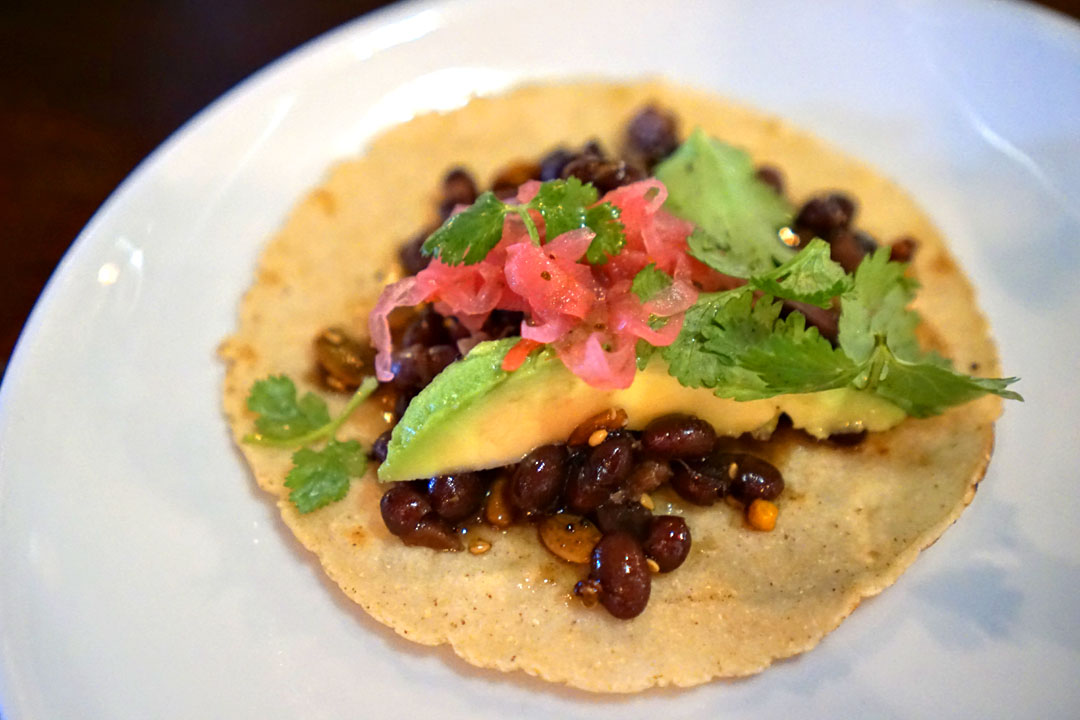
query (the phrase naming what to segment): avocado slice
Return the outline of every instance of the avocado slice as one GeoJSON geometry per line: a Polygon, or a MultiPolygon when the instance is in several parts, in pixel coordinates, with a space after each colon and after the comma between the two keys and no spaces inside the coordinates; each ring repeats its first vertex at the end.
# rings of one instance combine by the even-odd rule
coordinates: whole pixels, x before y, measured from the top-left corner
{"type": "Polygon", "coordinates": [[[736,436],[749,431],[758,435],[771,433],[783,411],[790,416],[795,426],[820,439],[834,433],[886,430],[905,418],[904,411],[875,395],[851,388],[741,402],[714,396],[710,390],[686,388],[671,376],[657,353],[628,389],[609,391],[592,388],[568,370],[549,347],[531,355],[520,368],[511,373],[501,370],[503,358],[518,338],[479,343],[466,357],[450,365],[416,396],[393,431],[386,458],[377,471],[380,482],[402,481],[461,471],[497,467],[515,463],[536,446],[564,441],[582,421],[613,406],[626,410],[630,429],[640,429],[659,416],[679,412],[693,414],[711,423],[719,435],[736,436]]]}

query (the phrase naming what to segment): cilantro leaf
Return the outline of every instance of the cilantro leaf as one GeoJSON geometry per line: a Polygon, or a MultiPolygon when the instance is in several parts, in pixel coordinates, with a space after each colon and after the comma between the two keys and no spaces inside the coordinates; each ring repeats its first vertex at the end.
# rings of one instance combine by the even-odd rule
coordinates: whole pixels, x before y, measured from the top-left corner
{"type": "Polygon", "coordinates": [[[295,447],[312,444],[333,436],[337,430],[360,404],[376,389],[378,384],[375,378],[369,377],[364,380],[338,417],[331,420],[325,401],[310,391],[297,403],[295,385],[291,379],[283,375],[257,381],[252,387],[247,402],[249,409],[261,415],[255,421],[256,433],[246,435],[243,439],[245,443],[276,447],[295,447]]]}
{"type": "Polygon", "coordinates": [[[478,263],[497,245],[502,235],[504,220],[511,207],[501,201],[491,192],[487,191],[481,194],[470,207],[446,220],[422,245],[422,254],[436,257],[446,264],[453,265],[478,263]]]}
{"type": "Polygon", "coordinates": [[[905,275],[906,264],[890,262],[888,248],[877,251],[863,261],[856,270],[851,290],[842,296],[838,336],[840,346],[854,362],[867,362],[876,345],[875,336],[883,335],[895,354],[911,359],[921,356],[914,329],[920,321],[918,315],[906,307],[913,299],[917,283],[905,275]]]}
{"type": "Polygon", "coordinates": [[[672,344],[659,349],[662,357],[667,364],[669,373],[686,387],[715,387],[725,368],[731,365],[730,361],[706,349],[704,331],[719,313],[722,306],[730,297],[730,293],[700,294],[698,301],[686,311],[682,331],[672,344]]]}
{"type": "Polygon", "coordinates": [[[977,378],[958,373],[941,359],[919,362],[912,362],[899,358],[882,343],[875,349],[874,358],[865,374],[869,388],[902,409],[909,415],[916,417],[925,417],[940,414],[950,407],[963,404],[989,393],[1009,399],[1023,400],[1019,394],[1006,388],[1018,378],[977,378]]]}
{"type": "Polygon", "coordinates": [[[296,386],[290,378],[282,375],[269,377],[254,384],[247,399],[247,407],[261,416],[256,419],[256,429],[260,435],[275,440],[289,440],[300,437],[329,422],[330,418],[326,404],[322,399],[310,392],[298,400],[296,386]]]}
{"type": "Polygon", "coordinates": [[[754,255],[741,254],[732,250],[733,244],[728,240],[723,240],[698,227],[692,232],[687,241],[690,255],[717,271],[733,277],[748,278],[758,270],[774,267],[772,263],[763,263],[754,255]]]}
{"type": "Polygon", "coordinates": [[[744,367],[758,374],[770,393],[777,394],[814,392],[848,386],[859,373],[859,367],[840,350],[831,346],[815,327],[805,327],[806,319],[800,312],[791,312],[787,318],[778,320],[771,334],[758,344],[747,349],[741,360],[744,367]]]}
{"type": "Polygon", "coordinates": [[[618,255],[626,241],[623,224],[619,220],[621,210],[607,201],[586,209],[586,225],[596,233],[586,253],[586,258],[589,263],[596,265],[605,263],[608,257],[618,255]]]}
{"type": "Polygon", "coordinates": [[[761,399],[781,394],[814,392],[849,385],[858,373],[859,367],[822,337],[816,328],[807,328],[802,313],[793,312],[786,318],[779,318],[782,303],[766,295],[756,299],[749,287],[708,296],[688,311],[683,331],[672,345],[660,350],[672,373],[682,384],[692,387],[711,387],[717,396],[743,400],[761,399]]]}
{"type": "Polygon", "coordinates": [[[631,291],[644,303],[648,302],[660,292],[671,286],[673,281],[669,275],[657,268],[655,263],[651,263],[637,273],[632,282],[631,291]]]}
{"type": "Polygon", "coordinates": [[[625,236],[622,225],[619,221],[620,213],[618,208],[607,202],[596,204],[599,191],[590,183],[582,183],[576,176],[563,180],[553,180],[542,183],[537,193],[527,206],[538,211],[544,219],[546,240],[550,240],[567,231],[587,227],[596,233],[586,252],[586,260],[592,264],[603,264],[609,256],[617,255],[625,243],[625,236]]]}
{"type": "Polygon", "coordinates": [[[988,393],[1011,399],[1022,399],[1020,395],[1007,389],[1017,378],[975,378],[955,371],[948,360],[920,349],[915,331],[919,321],[918,315],[907,307],[914,297],[916,282],[905,275],[906,264],[889,261],[888,249],[881,249],[863,261],[857,269],[851,289],[842,296],[838,338],[840,349],[859,368],[852,384],[876,392],[916,418],[939,414],[949,407],[962,404],[988,393]]]}
{"type": "Polygon", "coordinates": [[[825,308],[829,306],[831,299],[852,287],[853,281],[839,264],[830,259],[830,245],[823,240],[815,238],[792,258],[780,266],[768,272],[752,276],[749,281],[750,285],[775,297],[802,302],[825,308]]]}
{"type": "Polygon", "coordinates": [[[366,471],[367,457],[363,447],[355,440],[343,442],[331,440],[320,452],[307,448],[297,451],[292,457],[294,465],[286,477],[285,486],[291,489],[289,498],[301,513],[308,513],[343,498],[347,493],[351,477],[361,476],[366,471]]]}
{"type": "Polygon", "coordinates": [[[643,339],[639,339],[636,344],[636,366],[638,370],[644,370],[650,361],[657,348],[652,345],[643,339]]]}
{"type": "Polygon", "coordinates": [[[595,187],[576,178],[564,180],[553,180],[542,183],[533,199],[526,205],[506,204],[490,192],[482,193],[470,207],[447,219],[422,245],[422,254],[438,258],[448,265],[473,264],[482,261],[501,239],[505,217],[512,213],[520,217],[534,243],[540,243],[537,227],[528,210],[536,210],[544,220],[547,239],[552,239],[567,231],[587,227],[596,234],[585,254],[589,263],[600,264],[619,252],[626,242],[618,208],[607,202],[596,204],[597,192],[595,187]]]}
{"type": "Polygon", "coordinates": [[[690,240],[691,254],[711,267],[729,275],[734,268],[739,268],[738,278],[769,271],[776,265],[787,261],[795,252],[778,240],[777,231],[792,222],[792,209],[783,198],[756,177],[754,167],[748,155],[741,150],[710,138],[699,127],[675,152],[655,168],[654,174],[667,188],[669,194],[665,206],[667,210],[698,225],[703,232],[690,240]]]}
{"type": "Polygon", "coordinates": [[[661,349],[662,356],[669,365],[669,372],[687,387],[711,387],[718,396],[743,400],[770,396],[766,385],[755,372],[742,366],[742,356],[751,347],[766,340],[780,311],[780,303],[756,302],[746,287],[732,291],[703,295],[687,312],[682,330],[674,343],[661,349]]]}
{"type": "Polygon", "coordinates": [[[538,191],[528,205],[539,211],[545,222],[545,233],[547,242],[568,231],[586,227],[586,208],[597,201],[597,189],[590,184],[582,184],[578,178],[572,177],[565,180],[555,180],[542,183],[538,191]]]}

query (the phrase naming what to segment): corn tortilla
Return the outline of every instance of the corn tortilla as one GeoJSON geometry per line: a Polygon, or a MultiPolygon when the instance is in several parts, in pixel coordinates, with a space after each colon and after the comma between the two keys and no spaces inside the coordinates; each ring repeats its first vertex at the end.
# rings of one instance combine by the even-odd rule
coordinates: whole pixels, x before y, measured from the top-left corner
{"type": "MultiPolygon", "coordinates": [[[[346,401],[318,389],[313,377],[312,337],[327,325],[343,325],[363,338],[367,314],[385,283],[397,278],[396,251],[405,239],[432,222],[439,177],[449,167],[463,163],[483,184],[510,160],[535,157],[561,143],[575,147],[593,136],[614,150],[627,119],[647,101],[675,109],[685,133],[698,124],[711,134],[748,150],[756,162],[775,164],[784,170],[789,197],[799,203],[814,191],[842,188],[860,201],[859,227],[884,240],[910,234],[919,240],[913,271],[923,285],[916,306],[924,318],[923,339],[975,375],[999,375],[996,352],[971,288],[932,224],[903,191],[871,169],[776,119],[702,93],[659,83],[629,84],[581,83],[521,88],[499,97],[477,99],[457,111],[420,116],[376,138],[363,156],[340,164],[298,204],[262,256],[253,285],[241,302],[238,331],[221,346],[227,368],[223,403],[232,432],[260,487],[275,497],[285,523],[350,599],[407,639],[427,645],[447,644],[474,666],[524,672],[591,691],[628,692],[664,685],[686,686],[759,672],[775,660],[811,649],[865,598],[884,590],[969,504],[989,459],[1001,400],[989,396],[932,419],[910,420],[853,448],[837,448],[788,431],[761,447],[787,479],[777,528],[769,533],[749,531],[739,510],[722,503],[710,508],[694,507],[664,492],[655,494],[656,512],[684,515],[695,539],[688,560],[675,572],[654,578],[651,601],[641,617],[618,621],[599,608],[585,609],[569,592],[585,570],[559,561],[545,551],[530,526],[474,532],[492,545],[486,554],[442,553],[407,546],[387,532],[380,517],[374,471],[352,484],[346,499],[304,516],[295,511],[283,484],[292,453],[240,443],[254,419],[244,402],[254,381],[280,372],[327,397],[333,413],[346,401]]],[[[354,415],[338,434],[370,442],[386,427],[381,408],[369,403],[354,415]]]]}

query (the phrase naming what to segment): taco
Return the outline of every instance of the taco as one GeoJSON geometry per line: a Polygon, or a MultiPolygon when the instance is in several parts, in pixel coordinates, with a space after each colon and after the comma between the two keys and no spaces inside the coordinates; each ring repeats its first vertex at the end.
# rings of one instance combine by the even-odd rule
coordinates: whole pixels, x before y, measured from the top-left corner
{"type": "MultiPolygon", "coordinates": [[[[227,364],[223,403],[233,434],[260,487],[275,497],[285,523],[350,598],[410,641],[447,645],[472,665],[530,674],[592,691],[623,692],[750,674],[814,646],[865,598],[887,586],[964,511],[986,469],[1007,380],[963,380],[950,400],[915,399],[904,353],[919,353],[944,386],[961,371],[987,379],[999,375],[996,350],[971,288],[931,223],[902,190],[867,167],[778,120],[702,93],[662,84],[581,83],[520,88],[503,96],[477,99],[457,111],[418,117],[377,137],[361,158],[340,164],[300,203],[262,255],[255,282],[242,301],[238,331],[220,349],[227,364]],[[447,315],[451,287],[464,288],[458,310],[475,301],[460,274],[425,293],[403,275],[419,244],[400,255],[401,239],[438,224],[436,180],[445,169],[466,166],[469,177],[496,177],[495,196],[454,195],[462,174],[447,175],[441,230],[421,233],[426,252],[448,267],[480,267],[478,219],[493,211],[512,216],[549,189],[564,210],[587,184],[566,179],[545,189],[536,179],[541,163],[506,164],[520,158],[551,160],[560,146],[581,162],[623,144],[623,129],[644,108],[653,132],[673,112],[683,128],[699,128],[679,150],[639,143],[637,161],[670,181],[657,185],[625,164],[609,163],[588,180],[611,193],[587,192],[570,226],[555,212],[499,222],[486,253],[517,231],[521,256],[557,226],[568,231],[546,260],[566,251],[572,266],[597,250],[592,274],[617,272],[620,253],[631,255],[636,211],[664,203],[663,193],[703,167],[687,146],[729,152],[711,137],[739,147],[732,162],[752,158],[759,182],[739,202],[757,203],[783,170],[783,193],[804,206],[799,218],[771,217],[769,227],[795,220],[778,250],[762,259],[739,251],[721,217],[719,229],[683,199],[666,204],[684,217],[658,215],[649,221],[683,229],[679,243],[695,249],[693,268],[654,249],[634,270],[636,303],[647,310],[630,340],[657,337],[657,354],[634,343],[631,369],[609,360],[625,337],[604,336],[600,371],[565,326],[547,348],[517,337],[551,325],[551,316],[520,319],[532,300],[527,292],[454,319],[462,360],[442,358],[418,395],[384,388],[367,400],[375,382],[333,370],[351,354],[375,372],[366,341],[373,326],[376,346],[401,340],[389,309],[426,300],[447,315]],[[517,466],[544,467],[532,449],[560,440],[570,444],[559,462],[585,464],[602,447],[662,464],[680,480],[618,498],[619,512],[598,520],[594,504],[566,519],[566,497],[531,512],[507,493],[517,466]],[[756,368],[729,381],[695,379],[665,348],[690,331],[703,298],[738,298],[747,317],[758,311],[812,351],[772,373],[761,344],[752,356],[719,362],[756,368]],[[843,382],[806,381],[844,347],[823,339],[836,296],[871,280],[836,270],[846,244],[866,273],[892,274],[896,293],[872,302],[903,304],[917,279],[916,316],[898,309],[879,333],[922,346],[912,349],[870,343],[865,352],[900,357],[893,365],[868,361],[843,382]],[[643,504],[650,512],[638,541],[665,516],[693,535],[674,572],[657,574],[628,621],[597,568],[596,525],[613,524],[614,545],[630,541],[643,504]],[[385,513],[389,493],[364,455],[374,447],[383,480],[408,481],[439,472],[466,479],[427,494],[417,483],[400,482],[406,515],[448,487],[482,499],[437,518],[426,504],[405,533],[385,513]],[[835,233],[823,246],[813,213],[852,215],[846,196],[859,200],[858,232],[835,233]],[[750,475],[758,490],[706,487],[703,502],[689,501],[713,467],[750,475]],[[650,301],[682,283],[694,297],[663,311],[650,301]],[[625,245],[594,246],[609,219],[619,225],[625,245]],[[811,388],[832,399],[830,412],[805,411],[811,388]],[[868,238],[893,241],[892,256],[913,256],[906,271],[868,238]],[[457,227],[474,239],[457,248],[446,237],[457,227]],[[697,415],[724,434],[741,437],[715,440],[697,415]],[[802,382],[794,401],[775,389],[802,382]],[[666,441],[694,448],[664,456],[666,441]],[[586,605],[599,595],[610,612],[586,605]],[[592,560],[590,572],[569,560],[592,560]],[[635,391],[647,374],[656,384],[635,391]]],[[[428,308],[410,320],[415,331],[448,333],[447,319],[428,308]]],[[[631,563],[665,571],[666,555],[606,549],[631,563]]],[[[688,345],[698,351],[716,336],[704,331],[688,345]]],[[[383,379],[409,368],[383,360],[383,379]]]]}

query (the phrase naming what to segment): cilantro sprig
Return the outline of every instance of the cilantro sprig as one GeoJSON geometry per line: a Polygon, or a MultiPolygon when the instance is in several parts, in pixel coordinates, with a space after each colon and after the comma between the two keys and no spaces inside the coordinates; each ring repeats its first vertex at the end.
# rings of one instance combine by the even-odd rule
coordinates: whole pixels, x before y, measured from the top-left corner
{"type": "Polygon", "coordinates": [[[673,376],[686,386],[711,388],[718,396],[747,400],[851,386],[877,393],[916,418],[932,415],[990,392],[1009,399],[1023,399],[1008,388],[1017,378],[974,378],[955,371],[947,359],[921,350],[915,332],[920,317],[909,308],[917,283],[905,274],[907,265],[890,261],[888,248],[867,257],[852,276],[830,258],[830,245],[817,237],[798,252],[781,242],[777,232],[792,221],[792,209],[784,199],[756,177],[754,167],[747,153],[710,137],[699,129],[654,171],[670,192],[664,208],[698,226],[688,239],[689,254],[714,269],[747,282],[744,286],[725,292],[700,295],[697,303],[686,312],[682,332],[672,345],[659,349],[673,376]],[[840,305],[838,347],[834,347],[797,311],[780,318],[783,300],[797,301],[824,308],[840,305]]]}
{"type": "Polygon", "coordinates": [[[355,440],[342,442],[331,440],[320,452],[307,448],[301,449],[293,455],[293,467],[286,477],[285,486],[292,489],[289,498],[301,513],[308,513],[342,499],[348,491],[351,477],[361,477],[367,469],[367,457],[364,448],[355,440]]]}
{"type": "Polygon", "coordinates": [[[635,275],[630,290],[644,303],[649,301],[672,285],[673,279],[665,272],[657,268],[656,263],[650,263],[635,275]]]}
{"type": "Polygon", "coordinates": [[[280,375],[258,381],[253,385],[247,400],[248,408],[259,415],[255,422],[257,432],[244,436],[243,441],[251,444],[284,448],[310,445],[333,436],[354,410],[374,392],[378,384],[374,377],[369,377],[364,380],[337,418],[331,419],[325,401],[310,391],[298,399],[295,384],[288,376],[280,375]]]}
{"type": "Polygon", "coordinates": [[[693,222],[699,228],[687,239],[691,255],[720,272],[742,278],[768,271],[791,258],[796,253],[777,239],[776,231],[792,222],[793,210],[783,197],[755,176],[755,168],[748,154],[742,150],[709,137],[698,127],[676,151],[654,169],[655,176],[667,187],[669,194],[664,207],[673,214],[693,222]]]}
{"type": "Polygon", "coordinates": [[[584,255],[590,264],[600,264],[620,252],[626,240],[619,217],[619,209],[609,202],[597,203],[598,193],[594,186],[572,177],[565,180],[554,180],[541,183],[537,193],[528,204],[512,204],[501,201],[491,191],[482,193],[470,207],[449,218],[425,240],[421,248],[424,255],[435,257],[450,265],[479,263],[497,245],[501,237],[505,218],[512,214],[520,217],[532,241],[539,246],[541,237],[529,210],[537,211],[544,222],[546,239],[550,240],[567,231],[588,227],[596,234],[584,255]]]}
{"type": "Polygon", "coordinates": [[[791,393],[805,393],[849,386],[877,393],[912,416],[925,418],[988,393],[1022,401],[1021,395],[1007,389],[1017,378],[974,378],[955,371],[944,357],[921,351],[914,333],[919,317],[908,307],[917,284],[903,273],[906,265],[889,261],[888,249],[879,250],[863,262],[854,276],[841,282],[812,255],[821,252],[810,245],[784,266],[750,277],[746,286],[727,291],[703,295],[686,315],[682,332],[673,344],[660,350],[672,374],[685,386],[711,388],[718,396],[747,401],[791,393]],[[772,287],[774,282],[794,299],[824,298],[838,289],[841,309],[838,347],[834,347],[796,311],[781,319],[781,295],[754,294],[772,287]]]}
{"type": "Polygon", "coordinates": [[[291,489],[289,498],[301,513],[307,513],[341,499],[347,493],[351,477],[362,476],[368,466],[365,449],[355,440],[341,442],[335,439],[336,432],[358,406],[366,400],[377,387],[377,379],[370,377],[365,379],[337,417],[331,419],[326,402],[310,391],[298,399],[295,384],[288,376],[278,375],[255,382],[247,399],[248,408],[259,415],[255,421],[256,432],[243,437],[245,443],[281,448],[301,448],[292,455],[293,466],[286,477],[285,486],[291,489]],[[326,445],[320,451],[307,447],[325,441],[326,445]]]}

